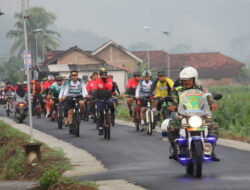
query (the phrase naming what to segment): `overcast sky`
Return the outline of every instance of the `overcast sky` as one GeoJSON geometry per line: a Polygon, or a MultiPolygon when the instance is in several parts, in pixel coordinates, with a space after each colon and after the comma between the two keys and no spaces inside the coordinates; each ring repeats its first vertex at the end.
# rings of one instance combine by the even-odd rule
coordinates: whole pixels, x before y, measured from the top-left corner
{"type": "MultiPolygon", "coordinates": [[[[162,49],[179,44],[187,44],[191,45],[194,52],[199,52],[207,50],[212,51],[219,51],[228,55],[230,51],[229,45],[235,38],[239,38],[250,34],[250,0],[29,0],[30,6],[43,6],[47,11],[55,13],[57,17],[55,24],[58,26],[67,28],[73,30],[88,30],[97,34],[100,36],[107,37],[116,41],[124,46],[128,46],[133,43],[140,42],[150,42],[155,48],[162,49]],[[170,43],[161,31],[166,31],[170,32],[170,43]],[[144,25],[151,26],[150,32],[146,32],[143,28],[144,25]]],[[[7,15],[12,16],[17,12],[21,10],[21,0],[0,0],[0,10],[7,15]]]]}

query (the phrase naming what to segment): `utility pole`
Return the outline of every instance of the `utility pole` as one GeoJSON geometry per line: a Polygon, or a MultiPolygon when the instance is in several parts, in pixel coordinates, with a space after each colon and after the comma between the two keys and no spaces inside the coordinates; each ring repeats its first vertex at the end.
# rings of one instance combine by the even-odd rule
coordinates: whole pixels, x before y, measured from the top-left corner
{"type": "MultiPolygon", "coordinates": [[[[171,45],[168,45],[169,49],[168,47],[169,50],[168,51],[167,64],[168,62],[167,67],[167,77],[171,78],[170,77],[170,71],[171,67],[170,58],[170,50],[169,52],[170,48],[169,46],[171,45]]],[[[161,32],[166,35],[167,39],[170,35],[170,33],[166,31],[161,32]]]]}
{"type": "Polygon", "coordinates": [[[28,49],[27,36],[26,19],[30,18],[26,15],[25,6],[25,0],[22,0],[22,4],[23,18],[24,31],[25,47],[25,55],[26,71],[27,79],[28,91],[27,89],[28,95],[28,104],[29,116],[30,132],[30,143],[33,143],[33,126],[32,122],[31,105],[30,85],[30,75],[28,63],[28,49]]]}
{"type": "MultiPolygon", "coordinates": [[[[148,66],[148,70],[150,70],[150,50],[149,45],[148,43],[147,50],[147,54],[148,66]]],[[[145,32],[150,32],[148,31],[152,28],[149,26],[143,26],[143,28],[147,31],[145,32]]]]}

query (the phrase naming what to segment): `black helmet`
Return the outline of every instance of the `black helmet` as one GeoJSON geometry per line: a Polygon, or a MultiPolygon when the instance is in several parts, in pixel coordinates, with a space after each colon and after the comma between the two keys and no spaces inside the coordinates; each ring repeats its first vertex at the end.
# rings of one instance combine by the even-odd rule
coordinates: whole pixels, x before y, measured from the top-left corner
{"type": "Polygon", "coordinates": [[[133,74],[133,76],[141,76],[140,72],[139,71],[135,71],[133,74]]]}
{"type": "Polygon", "coordinates": [[[161,71],[158,71],[158,77],[161,76],[165,76],[166,74],[167,73],[163,70],[159,70],[161,71]]]}
{"type": "Polygon", "coordinates": [[[105,68],[101,68],[99,71],[99,75],[107,75],[107,72],[105,68]]]}
{"type": "Polygon", "coordinates": [[[88,79],[88,76],[87,75],[83,75],[82,78],[83,79],[88,79]]]}

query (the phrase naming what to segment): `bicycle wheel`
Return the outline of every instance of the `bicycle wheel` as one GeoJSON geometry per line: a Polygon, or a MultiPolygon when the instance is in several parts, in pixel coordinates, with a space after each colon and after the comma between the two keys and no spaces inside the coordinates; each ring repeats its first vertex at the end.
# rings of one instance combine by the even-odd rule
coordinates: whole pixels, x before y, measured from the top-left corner
{"type": "Polygon", "coordinates": [[[139,109],[135,109],[134,111],[134,115],[135,119],[134,118],[135,121],[136,131],[139,131],[140,119],[140,110],[139,109]]]}
{"type": "Polygon", "coordinates": [[[8,118],[10,114],[10,105],[8,101],[7,104],[6,109],[7,107],[6,112],[8,118]]]}
{"type": "Polygon", "coordinates": [[[42,118],[41,117],[41,104],[39,103],[37,107],[37,109],[36,114],[38,119],[42,118]]]}
{"type": "Polygon", "coordinates": [[[76,137],[79,137],[80,133],[79,135],[80,132],[79,129],[80,131],[79,127],[80,123],[79,119],[80,120],[79,114],[78,110],[74,112],[76,113],[73,115],[75,115],[74,118],[73,123],[74,123],[73,127],[74,125],[74,133],[76,137]]]}
{"type": "Polygon", "coordinates": [[[110,140],[110,135],[111,137],[110,131],[111,133],[111,127],[112,117],[110,111],[108,111],[107,114],[107,122],[106,120],[107,124],[106,122],[107,128],[106,126],[107,130],[106,128],[107,132],[107,139],[110,140]]]}

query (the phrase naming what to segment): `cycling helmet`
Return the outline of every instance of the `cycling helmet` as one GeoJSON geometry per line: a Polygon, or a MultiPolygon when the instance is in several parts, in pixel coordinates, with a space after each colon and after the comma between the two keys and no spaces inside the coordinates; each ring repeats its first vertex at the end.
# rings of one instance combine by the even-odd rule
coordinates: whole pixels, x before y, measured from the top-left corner
{"type": "Polygon", "coordinates": [[[135,71],[134,73],[133,71],[133,76],[141,76],[141,73],[139,71],[135,71]]]}
{"type": "Polygon", "coordinates": [[[161,76],[165,76],[166,74],[167,73],[163,70],[159,70],[161,71],[158,71],[158,77],[161,76]]]}
{"type": "Polygon", "coordinates": [[[25,81],[24,80],[23,85],[27,85],[27,81],[25,81]]]}
{"type": "Polygon", "coordinates": [[[194,79],[195,84],[197,84],[198,78],[198,74],[197,70],[193,67],[188,67],[184,68],[180,73],[179,76],[180,80],[188,80],[194,78],[194,79]]]}
{"type": "Polygon", "coordinates": [[[47,81],[47,77],[45,77],[41,80],[43,81],[47,81]]]}
{"type": "Polygon", "coordinates": [[[54,80],[54,76],[53,75],[49,75],[48,78],[48,80],[51,80],[49,81],[54,80]]]}
{"type": "Polygon", "coordinates": [[[144,76],[142,77],[151,76],[152,75],[150,71],[149,70],[145,70],[142,75],[144,76]]]}
{"type": "Polygon", "coordinates": [[[63,79],[64,78],[60,76],[56,76],[55,80],[58,81],[62,81],[63,79]]]}
{"type": "Polygon", "coordinates": [[[101,68],[99,71],[99,75],[107,75],[107,72],[105,68],[101,68]]]}
{"type": "Polygon", "coordinates": [[[83,79],[88,79],[88,76],[87,75],[83,75],[82,78],[83,79]]]}
{"type": "Polygon", "coordinates": [[[32,79],[31,84],[35,84],[35,80],[33,80],[32,79]]]}

